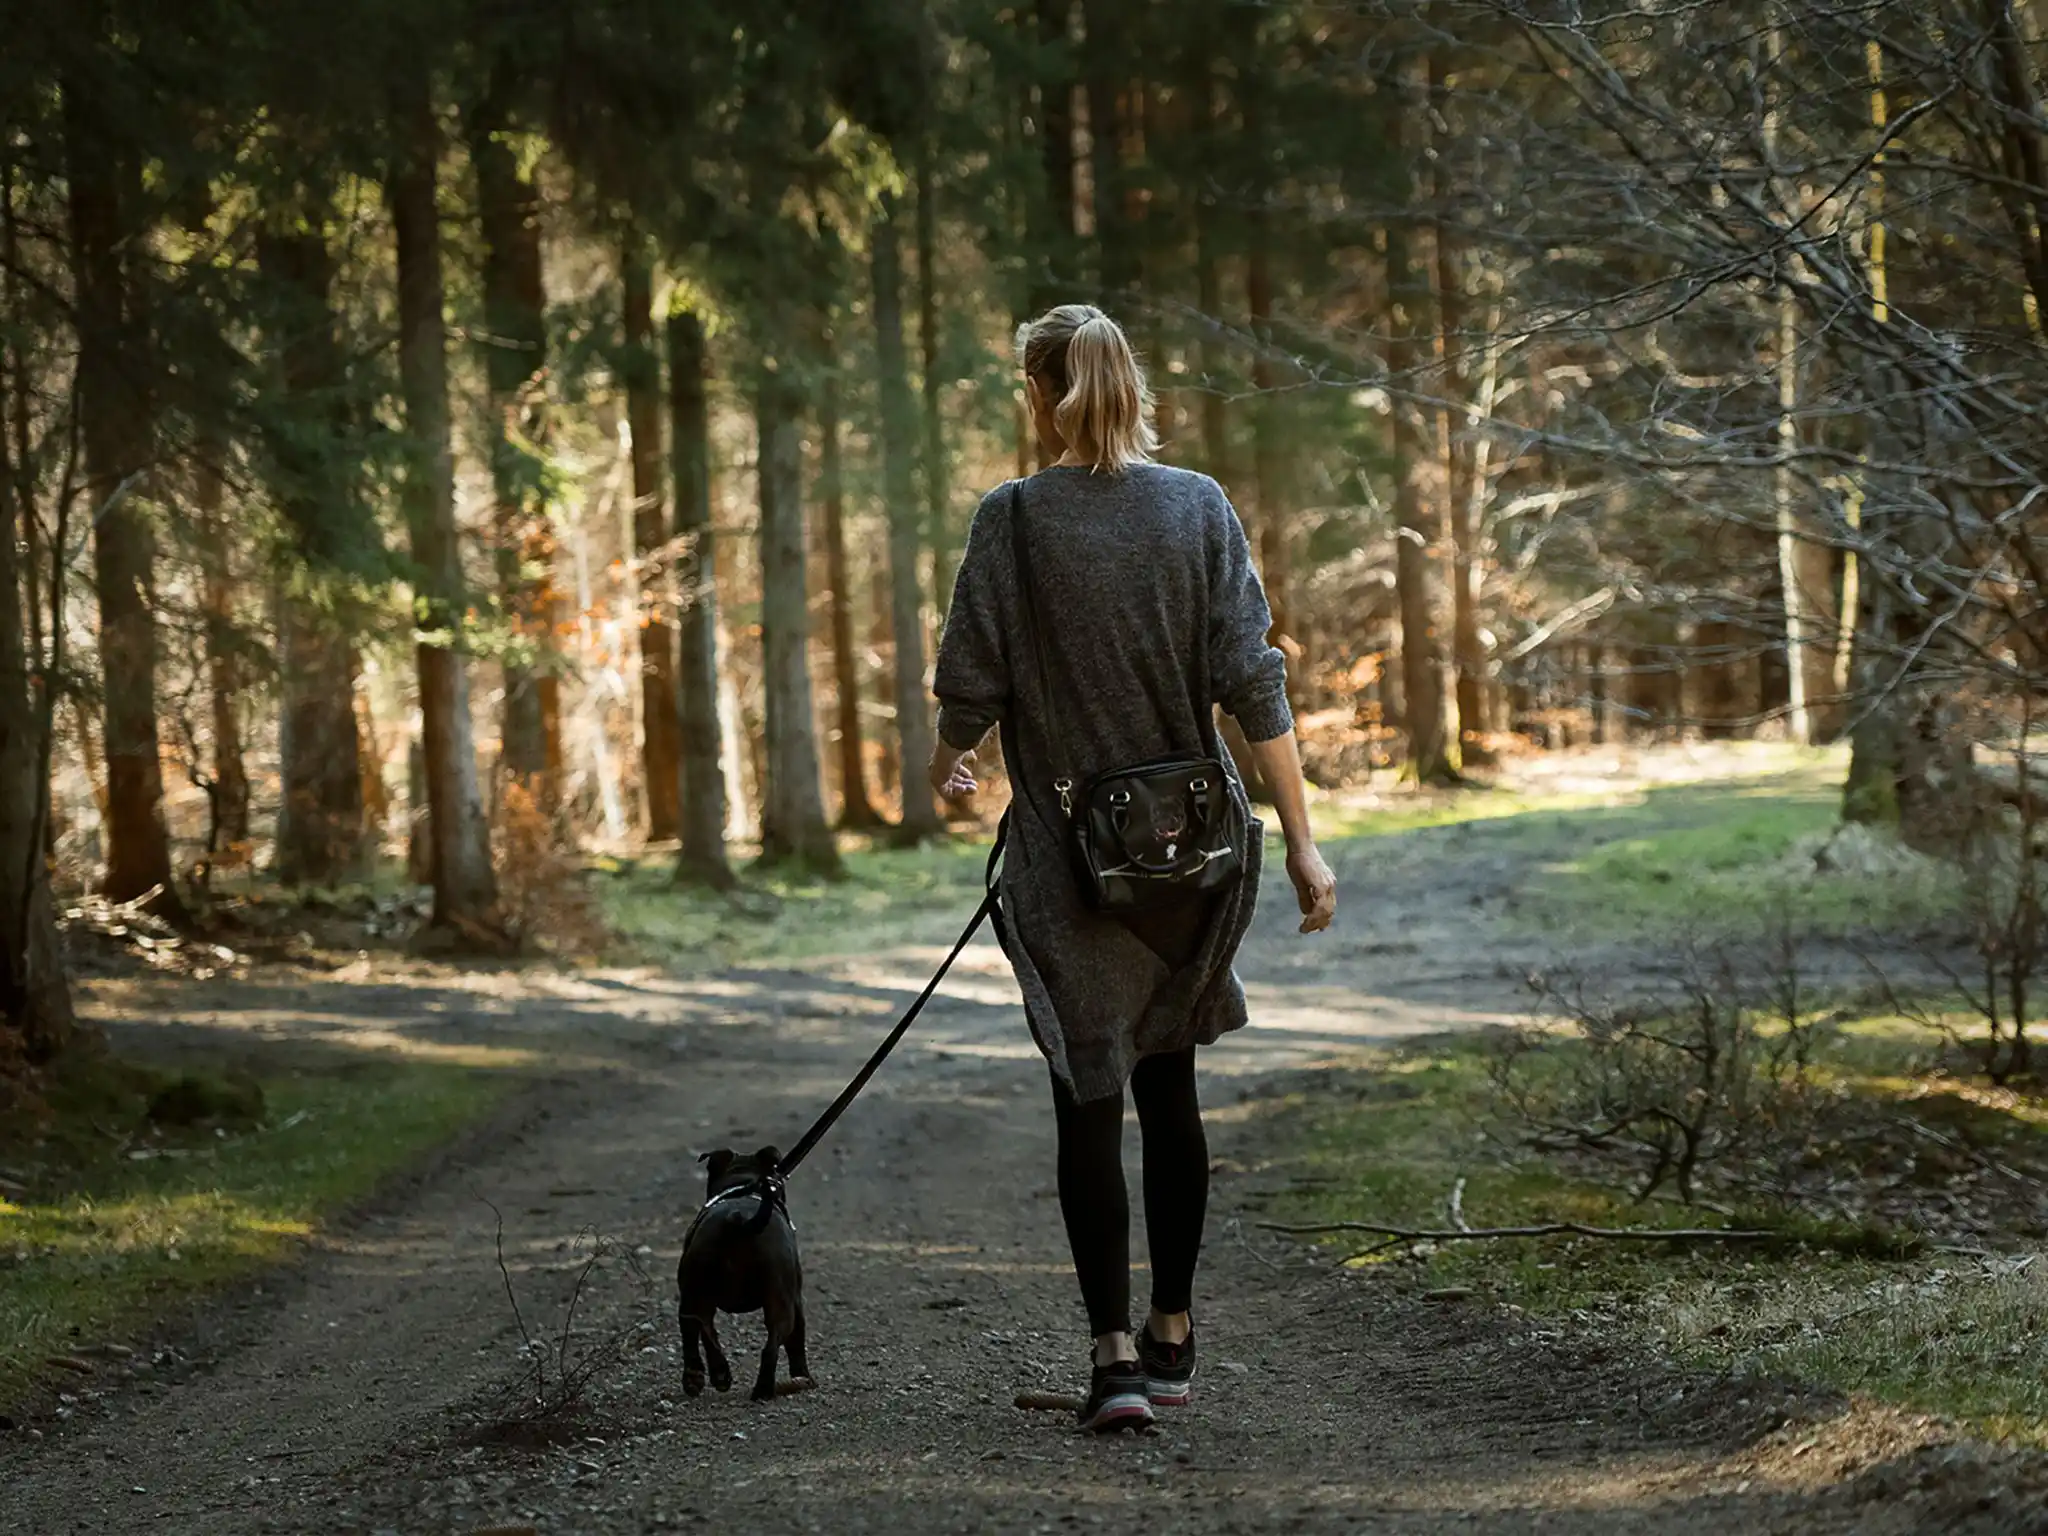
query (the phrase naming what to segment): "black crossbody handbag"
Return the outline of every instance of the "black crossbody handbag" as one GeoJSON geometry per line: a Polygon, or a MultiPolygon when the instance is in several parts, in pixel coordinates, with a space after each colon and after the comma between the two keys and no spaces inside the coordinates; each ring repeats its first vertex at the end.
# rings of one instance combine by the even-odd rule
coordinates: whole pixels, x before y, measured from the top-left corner
{"type": "Polygon", "coordinates": [[[1054,714],[1051,674],[1034,595],[1020,483],[1013,483],[1008,504],[1024,626],[1028,635],[1055,776],[1053,784],[1067,828],[1070,855],[1083,898],[1098,912],[1125,914],[1156,910],[1225,891],[1243,876],[1248,825],[1224,764],[1214,757],[1167,757],[1099,773],[1078,787],[1071,773],[1054,714]]]}

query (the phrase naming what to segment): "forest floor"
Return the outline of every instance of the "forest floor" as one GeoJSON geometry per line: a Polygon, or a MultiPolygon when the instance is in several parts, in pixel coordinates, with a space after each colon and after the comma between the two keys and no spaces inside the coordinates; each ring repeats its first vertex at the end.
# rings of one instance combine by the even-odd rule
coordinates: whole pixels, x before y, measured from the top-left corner
{"type": "MultiPolygon", "coordinates": [[[[107,978],[90,984],[87,1005],[124,1051],[231,1050],[514,1063],[528,1087],[406,1182],[310,1240],[303,1259],[128,1344],[0,1441],[0,1530],[14,1532],[847,1532],[1057,1531],[1122,1525],[1176,1531],[2009,1532],[2048,1530],[2048,1482],[2036,1453],[1985,1446],[1933,1416],[1680,1362],[1608,1323],[1433,1292],[1412,1265],[1352,1268],[1254,1224],[1303,1165],[1301,1117],[1350,1093],[1378,1051],[1520,1018],[1525,975],[1567,958],[1617,975],[1647,965],[1736,899],[1714,882],[1731,840],[1796,863],[1825,819],[1827,765],[1672,753],[1637,762],[1548,765],[1509,799],[1390,808],[1360,799],[1323,808],[1344,901],[1335,933],[1300,939],[1276,875],[1242,962],[1256,1025],[1203,1054],[1216,1174],[1197,1314],[1204,1359],[1196,1401],[1141,1438],[1078,1438],[1062,1413],[1018,1409],[1015,1394],[1081,1384],[1085,1342],[1057,1211],[1046,1084],[998,950],[973,946],[919,1028],[794,1183],[817,1389],[770,1404],[682,1396],[672,1311],[674,1254],[701,1195],[699,1150],[791,1140],[929,973],[972,891],[968,858],[928,854],[936,893],[895,912],[855,881],[797,924],[786,950],[738,924],[724,964],[464,971],[401,959],[265,965],[240,976],[107,978]],[[533,1362],[507,1292],[548,1349],[579,1289],[568,1354],[618,1349],[590,1378],[577,1418],[545,1435],[508,1425],[533,1362]]],[[[722,1327],[743,1379],[759,1324],[737,1318],[722,1327]]],[[[1802,888],[1823,930],[1858,900],[1802,888]]],[[[644,952],[655,947],[654,895],[634,887],[644,952]]]]}

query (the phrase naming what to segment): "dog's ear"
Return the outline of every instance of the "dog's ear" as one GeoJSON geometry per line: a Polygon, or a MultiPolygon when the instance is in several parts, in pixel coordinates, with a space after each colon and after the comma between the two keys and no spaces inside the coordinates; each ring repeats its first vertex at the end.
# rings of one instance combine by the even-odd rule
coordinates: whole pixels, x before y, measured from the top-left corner
{"type": "Polygon", "coordinates": [[[779,1169],[780,1159],[779,1149],[772,1144],[760,1147],[754,1155],[757,1166],[764,1170],[779,1169]]]}
{"type": "Polygon", "coordinates": [[[735,1160],[735,1154],[729,1149],[721,1148],[700,1155],[699,1162],[707,1165],[708,1176],[713,1179],[721,1177],[731,1166],[735,1160]]]}

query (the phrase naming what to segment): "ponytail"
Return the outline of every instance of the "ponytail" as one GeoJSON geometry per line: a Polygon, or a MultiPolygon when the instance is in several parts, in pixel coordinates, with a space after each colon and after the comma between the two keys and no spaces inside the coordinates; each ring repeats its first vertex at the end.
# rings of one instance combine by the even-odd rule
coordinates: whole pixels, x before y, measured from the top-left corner
{"type": "Polygon", "coordinates": [[[1147,461],[1158,443],[1151,419],[1153,401],[1137,359],[1121,326],[1097,308],[1083,304],[1058,307],[1020,329],[1017,347],[1024,370],[1054,402],[1054,422],[1071,452],[1097,470],[1118,471],[1147,461]]]}

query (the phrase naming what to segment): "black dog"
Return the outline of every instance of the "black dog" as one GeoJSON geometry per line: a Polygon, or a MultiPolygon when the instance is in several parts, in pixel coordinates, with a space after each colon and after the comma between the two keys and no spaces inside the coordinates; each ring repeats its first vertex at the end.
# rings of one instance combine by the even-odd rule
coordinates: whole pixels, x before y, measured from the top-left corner
{"type": "Polygon", "coordinates": [[[709,1359],[711,1385],[721,1392],[731,1388],[732,1374],[715,1332],[715,1313],[763,1312],[768,1334],[752,1396],[756,1401],[774,1398],[778,1355],[786,1345],[791,1378],[808,1379],[800,1256],[778,1169],[779,1150],[766,1146],[748,1157],[721,1148],[699,1159],[708,1164],[707,1200],[688,1232],[678,1267],[678,1316],[685,1354],[684,1391],[692,1398],[702,1393],[707,1375],[699,1344],[709,1359]]]}

